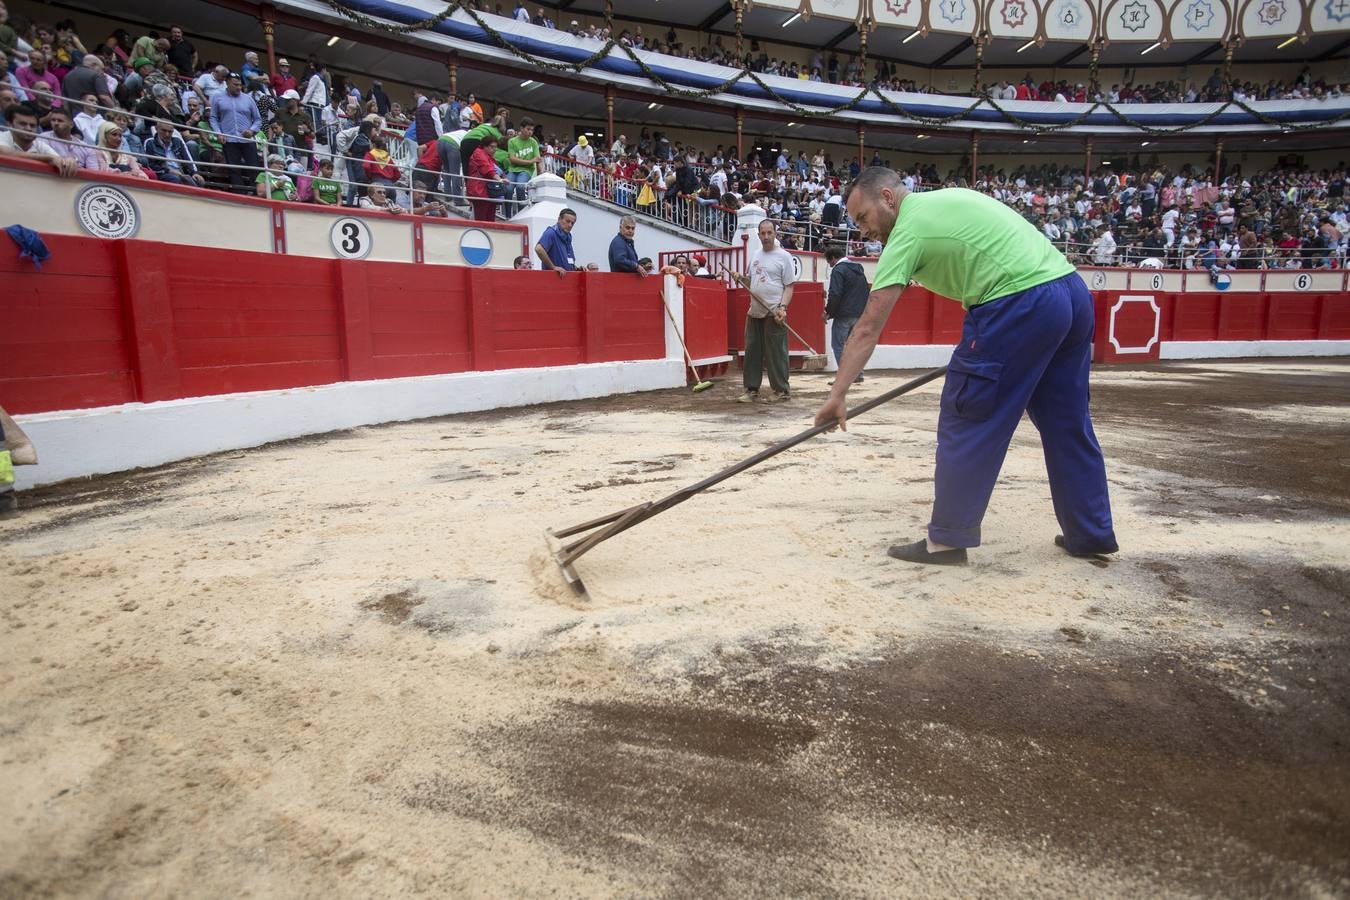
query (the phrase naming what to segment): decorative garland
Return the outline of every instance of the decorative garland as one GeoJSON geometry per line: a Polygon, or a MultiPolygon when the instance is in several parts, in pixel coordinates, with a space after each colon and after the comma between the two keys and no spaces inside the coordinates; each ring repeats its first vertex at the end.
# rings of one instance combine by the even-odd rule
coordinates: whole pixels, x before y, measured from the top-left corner
{"type": "MultiPolygon", "coordinates": [[[[876,85],[862,87],[856,95],[842,103],[827,108],[804,106],[782,95],[747,65],[733,76],[707,89],[690,89],[672,83],[648,65],[631,46],[615,40],[611,8],[607,3],[605,16],[610,36],[599,49],[580,62],[568,63],[542,58],[521,49],[506,35],[494,28],[467,0],[454,0],[440,13],[412,23],[396,24],[368,16],[347,6],[344,0],[323,0],[333,11],[366,29],[404,35],[423,30],[433,30],[459,10],[465,12],[493,43],[519,60],[544,71],[567,72],[579,75],[610,54],[617,47],[639,68],[645,77],[671,96],[702,101],[725,92],[747,77],[772,99],[802,118],[829,118],[841,112],[854,110],[870,93],[898,117],[931,128],[947,126],[986,106],[998,112],[1004,121],[1035,135],[1062,132],[1080,125],[1099,110],[1107,111],[1121,124],[1148,135],[1176,135],[1208,125],[1234,106],[1267,126],[1279,127],[1283,133],[1300,132],[1329,127],[1350,118],[1350,109],[1314,123],[1288,124],[1262,113],[1241,100],[1228,100],[1199,120],[1175,127],[1156,127],[1135,119],[1115,104],[1095,100],[1085,111],[1062,123],[1049,125],[1028,121],[989,97],[977,97],[971,105],[949,115],[931,116],[913,112],[885,95],[876,85]]],[[[1095,58],[1089,70],[1089,81],[1095,81],[1097,66],[1095,58]]],[[[737,41],[741,40],[741,25],[737,24],[737,41]]]]}

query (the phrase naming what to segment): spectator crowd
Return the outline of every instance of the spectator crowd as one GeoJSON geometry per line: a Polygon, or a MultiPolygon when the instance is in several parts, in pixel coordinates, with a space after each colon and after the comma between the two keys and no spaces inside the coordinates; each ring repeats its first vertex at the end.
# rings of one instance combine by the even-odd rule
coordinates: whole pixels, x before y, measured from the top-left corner
{"type": "MultiPolygon", "coordinates": [[[[836,161],[826,150],[759,145],[737,160],[734,146],[695,147],[650,129],[599,139],[543,134],[536,123],[474,96],[418,93],[405,108],[376,81],[363,88],[313,57],[295,69],[284,56],[269,73],[255,51],[245,51],[235,67],[202,58],[179,25],[135,37],[120,28],[90,48],[69,20],[50,25],[10,16],[0,0],[0,150],[45,160],[65,175],[83,169],[286,200],[437,216],[456,213],[486,220],[511,214],[526,202],[525,186],[539,171],[560,174],[574,187],[613,203],[727,240],[734,230],[736,209],[758,203],[777,224],[785,248],[816,250],[838,240],[860,255],[879,253],[880,246],[859,241],[843,208],[841,190],[865,162],[857,158],[836,161]]],[[[1078,263],[1255,269],[1342,265],[1346,223],[1344,167],[1223,173],[1197,166],[1139,165],[1100,169],[1089,178],[1069,166],[983,168],[970,184],[968,168],[942,173],[932,164],[910,166],[903,176],[912,190],[961,185],[988,193],[1017,210],[1078,263]]],[[[770,58],[752,42],[748,59],[760,71],[852,84],[862,78],[857,61],[817,53],[806,66],[770,58]]],[[[1218,99],[1224,87],[1217,71],[1202,85],[1112,86],[1106,98],[1123,102],[1184,102],[1218,99]]],[[[718,37],[696,49],[683,47],[673,29],[657,41],[638,28],[619,35],[630,46],[713,62],[730,61],[718,37]]],[[[1083,100],[1082,84],[1036,82],[1030,77],[990,88],[999,99],[1083,100]]],[[[1314,79],[1307,66],[1291,84],[1237,85],[1236,93],[1254,98],[1339,96],[1339,89],[1314,79]]],[[[536,15],[516,3],[513,18],[556,28],[541,8],[536,15]]],[[[895,74],[880,60],[874,78],[889,85],[895,74]]],[[[606,37],[574,21],[567,28],[577,35],[606,37]]],[[[865,164],[887,164],[878,151],[865,164]]]]}
{"type": "Polygon", "coordinates": [[[70,19],[49,25],[10,15],[0,0],[0,155],[21,155],[46,162],[66,176],[80,170],[119,172],[132,177],[288,200],[444,216],[453,211],[488,219],[523,202],[524,185],[541,165],[528,118],[512,125],[509,110],[498,108],[489,119],[473,94],[444,98],[418,94],[406,110],[374,80],[364,89],[312,57],[298,70],[279,57],[273,73],[264,70],[257,52],[245,51],[235,67],[202,58],[179,25],[135,37],[120,28],[90,49],[70,19]]]}
{"type": "MultiPolygon", "coordinates": [[[[1315,76],[1306,65],[1290,83],[1271,79],[1263,83],[1237,80],[1227,87],[1217,67],[1204,82],[1164,80],[1151,83],[1102,85],[1093,88],[1082,83],[1050,79],[1038,81],[1028,72],[1021,81],[1002,80],[985,88],[982,94],[996,100],[1022,100],[1056,102],[1165,103],[1218,102],[1228,100],[1289,100],[1336,99],[1350,92],[1350,87],[1315,76]]],[[[937,92],[932,87],[901,76],[893,61],[873,57],[869,78],[860,55],[815,49],[803,60],[790,60],[772,56],[754,37],[747,40],[748,49],[741,58],[721,35],[709,34],[697,46],[683,41],[674,26],[652,34],[639,26],[620,29],[615,41],[630,48],[698,62],[748,69],[756,73],[859,88],[865,85],[891,91],[931,94],[937,92]]],[[[518,0],[508,13],[512,19],[549,29],[561,30],[575,37],[607,41],[612,33],[606,25],[584,24],[573,18],[564,28],[553,17],[555,11],[537,6],[534,11],[518,0]]],[[[477,0],[472,5],[479,13],[508,16],[505,5],[477,0]]]]}

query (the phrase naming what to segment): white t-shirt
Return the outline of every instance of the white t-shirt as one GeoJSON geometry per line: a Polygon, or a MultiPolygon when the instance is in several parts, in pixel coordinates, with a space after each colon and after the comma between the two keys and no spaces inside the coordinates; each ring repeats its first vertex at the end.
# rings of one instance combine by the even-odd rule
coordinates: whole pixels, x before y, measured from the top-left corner
{"type": "Polygon", "coordinates": [[[61,155],[48,141],[41,137],[35,137],[27,151],[22,151],[15,141],[11,130],[0,132],[0,147],[10,150],[36,155],[45,154],[56,158],[61,155]]]}
{"type": "Polygon", "coordinates": [[[787,287],[795,282],[795,271],[791,255],[779,245],[770,251],[764,251],[761,247],[752,252],[750,263],[751,289],[764,305],[751,300],[748,314],[755,318],[764,318],[780,305],[787,287]]]}
{"type": "Polygon", "coordinates": [[[1175,208],[1171,208],[1162,215],[1161,227],[1164,231],[1173,234],[1175,233],[1176,223],[1179,217],[1179,212],[1175,208]]]}
{"type": "Polygon", "coordinates": [[[593,165],[594,161],[594,149],[589,145],[583,146],[576,144],[569,150],[568,155],[579,163],[586,165],[593,165]]]}
{"type": "Polygon", "coordinates": [[[1099,236],[1093,244],[1092,250],[1094,262],[1099,265],[1109,265],[1112,261],[1117,248],[1113,235],[1108,231],[1099,236]]]}
{"type": "Polygon", "coordinates": [[[225,81],[217,81],[213,72],[206,72],[201,75],[194,81],[194,85],[200,89],[206,97],[208,102],[216,95],[225,92],[228,86],[228,79],[225,81]]]}

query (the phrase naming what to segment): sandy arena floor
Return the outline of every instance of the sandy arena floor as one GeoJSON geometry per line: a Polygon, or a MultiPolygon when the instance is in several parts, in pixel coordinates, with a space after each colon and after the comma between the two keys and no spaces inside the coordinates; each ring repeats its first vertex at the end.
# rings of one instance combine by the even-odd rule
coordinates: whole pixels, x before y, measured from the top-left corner
{"type": "MultiPolygon", "coordinates": [[[[925,570],[886,559],[887,544],[920,536],[929,511],[937,384],[764,464],[598,548],[578,564],[592,597],[582,604],[563,587],[541,533],[667,493],[806,427],[828,376],[799,376],[790,406],[737,406],[730,380],[701,395],[674,391],[368,428],[28,493],[23,515],[0,523],[0,896],[480,896],[1350,896],[1350,362],[1176,364],[1095,371],[1094,399],[1123,552],[1107,564],[1059,553],[1037,437],[1029,422],[1018,433],[970,568],[925,570]]],[[[878,373],[854,397],[874,396],[909,374],[878,373]]]]}

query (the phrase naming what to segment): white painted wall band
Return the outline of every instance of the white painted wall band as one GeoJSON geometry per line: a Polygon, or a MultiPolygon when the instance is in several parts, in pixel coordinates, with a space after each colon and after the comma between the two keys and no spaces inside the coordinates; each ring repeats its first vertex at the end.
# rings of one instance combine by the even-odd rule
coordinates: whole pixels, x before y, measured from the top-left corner
{"type": "Polygon", "coordinates": [[[145,467],[287,439],[369,425],[469,412],[678,387],[685,385],[683,358],[451,374],[341,383],[319,386],[15,416],[38,450],[40,465],[16,468],[18,489],[81,477],[145,467]]]}
{"type": "Polygon", "coordinates": [[[1261,341],[1163,341],[1159,349],[1160,359],[1198,359],[1215,358],[1341,356],[1350,355],[1350,340],[1308,340],[1302,341],[1265,340],[1261,341]]]}

